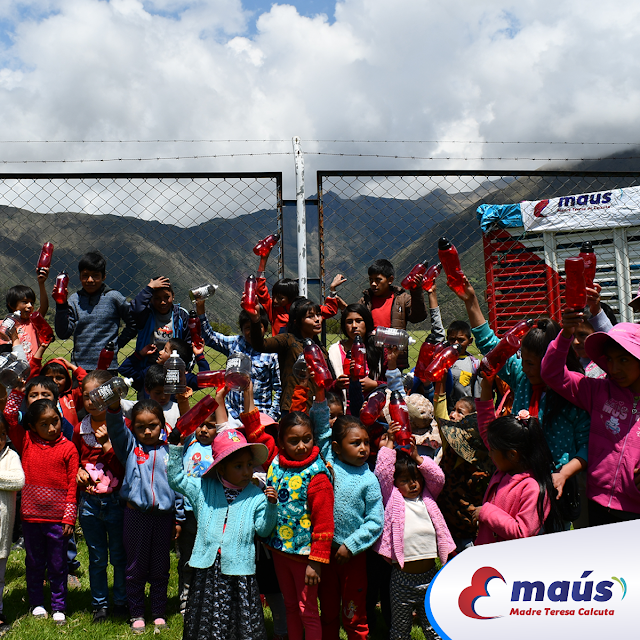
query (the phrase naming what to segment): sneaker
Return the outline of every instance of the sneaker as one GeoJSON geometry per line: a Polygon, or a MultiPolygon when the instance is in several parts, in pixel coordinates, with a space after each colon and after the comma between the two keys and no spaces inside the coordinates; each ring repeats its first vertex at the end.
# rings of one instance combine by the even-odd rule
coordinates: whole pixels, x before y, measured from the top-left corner
{"type": "Polygon", "coordinates": [[[138,617],[140,618],[133,618],[131,621],[131,629],[134,634],[141,634],[145,632],[146,628],[145,622],[144,618],[138,617]]]}
{"type": "Polygon", "coordinates": [[[64,625],[66,622],[66,618],[65,613],[60,611],[57,611],[53,613],[52,617],[54,621],[57,625],[64,625]]]}
{"type": "Polygon", "coordinates": [[[126,619],[130,617],[130,613],[129,608],[127,604],[114,604],[111,610],[111,617],[115,618],[126,619]]]}
{"type": "Polygon", "coordinates": [[[107,607],[101,607],[93,610],[93,623],[96,624],[106,622],[108,614],[108,610],[107,607]]]}
{"type": "Polygon", "coordinates": [[[70,574],[69,573],[67,582],[69,590],[70,589],[80,589],[82,585],[79,579],[76,575],[70,574]]]}
{"type": "Polygon", "coordinates": [[[48,614],[44,607],[40,606],[36,606],[32,611],[32,613],[33,617],[38,618],[44,619],[48,618],[48,614]]]}

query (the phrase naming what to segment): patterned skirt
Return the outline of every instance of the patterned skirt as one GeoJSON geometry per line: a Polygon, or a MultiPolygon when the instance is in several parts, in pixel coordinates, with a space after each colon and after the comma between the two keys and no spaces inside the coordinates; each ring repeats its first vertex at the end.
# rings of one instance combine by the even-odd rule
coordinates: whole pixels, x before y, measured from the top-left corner
{"type": "Polygon", "coordinates": [[[205,569],[195,568],[189,592],[184,622],[183,640],[267,640],[267,636],[258,585],[255,575],[245,576],[222,575],[220,567],[220,554],[218,554],[213,566],[205,569]]]}

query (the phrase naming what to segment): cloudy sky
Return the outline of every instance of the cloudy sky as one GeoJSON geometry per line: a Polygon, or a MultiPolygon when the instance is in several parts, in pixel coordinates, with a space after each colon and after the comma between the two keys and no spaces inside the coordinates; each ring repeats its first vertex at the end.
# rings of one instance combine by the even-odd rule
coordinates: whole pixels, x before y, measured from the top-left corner
{"type": "MultiPolygon", "coordinates": [[[[640,5],[637,1],[549,0],[301,0],[282,5],[264,0],[0,0],[0,160],[13,162],[0,166],[0,171],[196,171],[281,170],[291,175],[291,136],[301,136],[309,173],[319,168],[533,168],[544,164],[543,158],[587,157],[622,150],[621,146],[602,145],[490,144],[504,141],[625,143],[638,141],[640,113],[640,5]],[[137,158],[183,159],[72,164],[18,164],[14,161],[137,158]],[[144,143],[40,143],[44,141],[140,140],[144,143]],[[429,142],[383,144],[336,142],[332,140],[396,140],[429,142]],[[317,154],[415,155],[419,160],[317,154]],[[149,142],[160,140],[231,140],[235,142],[149,142]]],[[[292,180],[286,177],[286,197],[293,197],[292,180]]]]}

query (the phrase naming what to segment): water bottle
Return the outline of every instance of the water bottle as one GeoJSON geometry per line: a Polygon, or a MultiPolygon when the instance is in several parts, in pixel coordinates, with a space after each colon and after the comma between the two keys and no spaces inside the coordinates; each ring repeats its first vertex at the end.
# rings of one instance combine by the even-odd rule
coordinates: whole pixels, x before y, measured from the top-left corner
{"type": "MultiPolygon", "coordinates": [[[[206,395],[188,411],[177,420],[175,427],[182,436],[186,437],[193,433],[218,407],[218,403],[210,395],[206,395]]],[[[200,372],[203,373],[212,373],[210,372],[200,372]]]]}
{"type": "Polygon", "coordinates": [[[457,360],[461,349],[460,345],[456,344],[447,346],[443,349],[436,353],[431,363],[425,371],[425,375],[426,379],[432,382],[439,381],[457,360]]]}
{"type": "Polygon", "coordinates": [[[451,242],[445,238],[440,238],[438,242],[438,253],[439,259],[447,276],[447,284],[457,295],[464,295],[465,290],[464,279],[464,274],[461,268],[458,252],[451,242]]]}
{"type": "Polygon", "coordinates": [[[304,347],[303,351],[305,360],[309,370],[313,372],[315,377],[315,383],[320,387],[325,387],[329,385],[333,379],[325,360],[323,353],[319,346],[307,337],[304,341],[304,347]]]}
{"type": "Polygon", "coordinates": [[[399,424],[401,428],[395,434],[394,438],[396,446],[408,452],[411,448],[411,431],[408,408],[404,400],[398,391],[393,391],[390,398],[389,405],[389,412],[391,420],[399,424]]]}
{"type": "Polygon", "coordinates": [[[199,300],[203,300],[214,295],[219,285],[211,284],[207,284],[200,287],[190,290],[189,293],[190,300],[194,303],[199,300]]]}
{"type": "Polygon", "coordinates": [[[108,371],[113,361],[115,353],[115,346],[113,342],[109,341],[101,351],[99,357],[96,369],[108,371]]]}
{"type": "Polygon", "coordinates": [[[519,322],[506,333],[513,336],[514,336],[521,341],[524,336],[525,336],[535,323],[533,319],[527,319],[519,322]]]}
{"type": "Polygon", "coordinates": [[[13,388],[22,385],[27,379],[31,373],[30,368],[27,362],[19,359],[13,352],[0,354],[0,384],[7,388],[13,388]]]}
{"type": "Polygon", "coordinates": [[[254,275],[250,275],[245,282],[244,291],[244,296],[241,305],[243,309],[249,313],[255,314],[257,302],[257,281],[254,275]]]}
{"type": "Polygon", "coordinates": [[[427,270],[427,263],[419,263],[413,267],[410,273],[402,280],[401,285],[402,288],[407,290],[411,289],[415,289],[417,285],[416,279],[421,276],[424,276],[427,270]]]}
{"type": "Polygon", "coordinates": [[[426,383],[427,379],[425,375],[426,370],[433,360],[438,343],[435,337],[431,333],[424,342],[420,349],[419,355],[417,361],[414,371],[414,375],[424,383],[426,383]]]}
{"type": "Polygon", "coordinates": [[[567,258],[565,261],[565,276],[566,280],[565,293],[565,307],[569,309],[582,311],[587,303],[587,299],[585,277],[585,266],[583,258],[579,257],[575,258],[567,258]]]}
{"type": "Polygon", "coordinates": [[[14,312],[5,317],[5,318],[0,325],[0,336],[6,340],[11,341],[12,339],[12,335],[16,332],[16,328],[17,321],[20,316],[20,312],[14,312]]]}
{"type": "Polygon", "coordinates": [[[54,331],[40,313],[38,310],[31,313],[30,318],[39,340],[40,344],[44,345],[48,345],[55,340],[54,331]]]}
{"type": "Polygon", "coordinates": [[[521,344],[521,340],[514,335],[507,333],[482,359],[479,368],[479,372],[484,374],[488,377],[492,377],[502,369],[509,358],[516,354],[521,344]]]}
{"type": "Polygon", "coordinates": [[[309,379],[309,372],[304,355],[305,354],[301,353],[296,360],[293,365],[292,369],[292,373],[297,382],[300,383],[305,381],[309,379]]]}
{"type": "Polygon", "coordinates": [[[379,348],[396,346],[401,351],[407,350],[409,345],[415,343],[406,330],[383,327],[377,327],[373,333],[375,346],[379,348]]]}
{"type": "Polygon", "coordinates": [[[89,397],[93,406],[102,411],[114,402],[119,399],[125,398],[133,381],[129,378],[115,377],[89,392],[89,397]]]}
{"type": "Polygon", "coordinates": [[[180,394],[186,392],[186,365],[175,349],[169,358],[165,362],[163,366],[165,379],[164,390],[164,394],[180,394]]]}
{"type": "Polygon", "coordinates": [[[200,319],[196,313],[194,309],[189,312],[188,328],[190,333],[191,340],[193,345],[197,349],[201,349],[204,345],[204,341],[201,334],[201,323],[200,319]]]}
{"type": "Polygon", "coordinates": [[[272,250],[277,243],[280,239],[280,234],[271,234],[259,242],[253,249],[254,254],[263,257],[269,255],[272,250]]]}
{"type": "Polygon", "coordinates": [[[227,361],[227,365],[225,375],[225,384],[229,390],[242,391],[246,390],[249,386],[251,380],[252,364],[251,358],[244,353],[235,352],[230,355],[227,361]]]}
{"type": "Polygon", "coordinates": [[[596,271],[597,262],[596,255],[591,242],[587,241],[583,242],[579,256],[583,259],[585,267],[584,272],[585,283],[587,288],[593,288],[596,271]]]}
{"type": "Polygon", "coordinates": [[[37,269],[50,267],[54,246],[51,242],[46,242],[43,246],[38,261],[37,265],[37,269]]]}
{"type": "Polygon", "coordinates": [[[69,277],[66,272],[61,272],[56,278],[54,286],[52,293],[52,297],[57,304],[64,304],[67,302],[68,294],[68,289],[69,277]]]}
{"type": "Polygon", "coordinates": [[[351,356],[353,363],[353,372],[352,377],[355,379],[364,379],[368,374],[368,369],[366,353],[366,348],[360,336],[356,334],[351,350],[351,356]]]}
{"type": "Polygon", "coordinates": [[[369,427],[375,423],[381,415],[386,403],[386,394],[385,389],[378,389],[372,393],[371,393],[362,407],[360,414],[360,420],[365,426],[369,427]]]}
{"type": "Polygon", "coordinates": [[[225,378],[226,370],[217,370],[213,371],[209,370],[196,373],[197,383],[198,388],[219,388],[225,386],[225,378]]]}
{"type": "Polygon", "coordinates": [[[442,267],[442,263],[438,263],[431,266],[427,271],[423,279],[423,290],[426,291],[430,290],[433,286],[437,277],[441,273],[442,267]]]}

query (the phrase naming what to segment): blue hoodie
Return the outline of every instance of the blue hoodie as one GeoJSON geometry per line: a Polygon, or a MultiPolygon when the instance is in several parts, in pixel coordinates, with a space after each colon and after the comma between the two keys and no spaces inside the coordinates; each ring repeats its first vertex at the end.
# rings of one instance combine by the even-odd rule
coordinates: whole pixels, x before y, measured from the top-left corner
{"type": "Polygon", "coordinates": [[[107,410],[106,421],[109,437],[117,457],[125,467],[125,475],[120,492],[121,497],[132,504],[138,509],[144,511],[160,511],[169,512],[174,510],[176,499],[176,494],[169,486],[167,475],[168,445],[164,441],[157,446],[149,446],[139,443],[131,431],[127,428],[121,411],[114,412],[107,410]]]}

